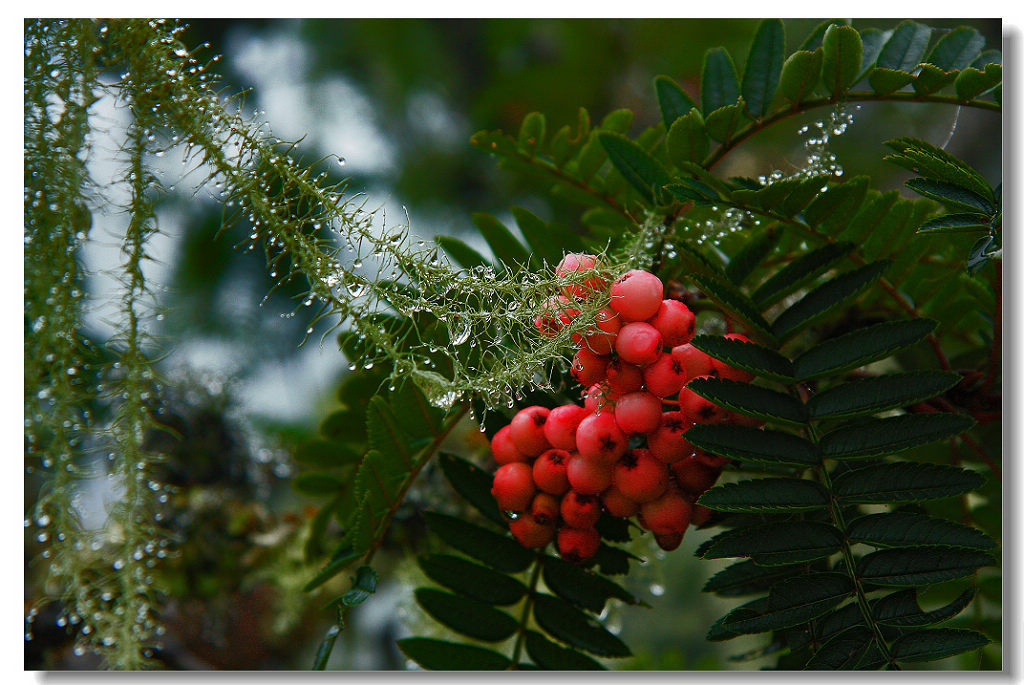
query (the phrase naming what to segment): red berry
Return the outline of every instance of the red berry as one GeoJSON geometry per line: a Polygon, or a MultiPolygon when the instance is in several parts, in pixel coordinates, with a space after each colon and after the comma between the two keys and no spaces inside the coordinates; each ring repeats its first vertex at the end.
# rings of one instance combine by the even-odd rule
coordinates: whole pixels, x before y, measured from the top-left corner
{"type": "Polygon", "coordinates": [[[680,533],[662,534],[655,534],[654,536],[656,541],[660,548],[666,551],[672,551],[679,547],[683,539],[685,533],[681,532],[680,533]]]}
{"type": "Polygon", "coordinates": [[[608,386],[616,392],[620,394],[635,392],[643,388],[644,376],[641,368],[618,357],[611,360],[606,367],[606,374],[608,386]]]}
{"type": "Polygon", "coordinates": [[[535,495],[530,506],[529,513],[537,523],[544,525],[557,523],[560,510],[560,499],[550,494],[541,492],[535,495]]]}
{"type": "Polygon", "coordinates": [[[579,310],[569,306],[572,301],[564,296],[560,295],[549,299],[545,302],[542,312],[534,318],[534,325],[544,337],[555,337],[562,327],[570,323],[579,314],[579,310]]]}
{"type": "Polygon", "coordinates": [[[601,462],[588,459],[580,455],[571,457],[567,465],[567,475],[570,486],[573,490],[582,494],[598,495],[612,483],[613,475],[613,468],[611,464],[601,462]]]}
{"type": "Polygon", "coordinates": [[[563,495],[569,488],[567,472],[567,464],[571,457],[569,452],[563,449],[552,448],[542,453],[534,463],[532,469],[533,480],[538,488],[544,492],[554,495],[563,495]]]}
{"type": "Polygon", "coordinates": [[[626,435],[649,433],[657,430],[660,424],[662,415],[662,406],[660,398],[646,391],[640,391],[621,396],[616,403],[615,418],[618,426],[626,435]]]}
{"type": "Polygon", "coordinates": [[[600,413],[606,410],[613,412],[619,393],[611,389],[606,380],[591,386],[584,395],[584,404],[585,410],[589,413],[600,413]]]}
{"type": "Polygon", "coordinates": [[[680,408],[691,421],[698,424],[715,424],[724,422],[729,418],[730,414],[727,410],[702,397],[688,388],[683,388],[679,394],[680,408]]]}
{"type": "Polygon", "coordinates": [[[614,463],[628,448],[628,439],[616,423],[615,412],[606,410],[599,414],[591,414],[581,421],[576,434],[576,443],[579,454],[587,460],[608,464],[614,463]]]}
{"type": "Polygon", "coordinates": [[[513,418],[510,424],[512,439],[519,451],[531,458],[537,456],[542,452],[551,447],[546,438],[543,429],[549,413],[549,409],[539,406],[530,406],[519,411],[513,418]]]}
{"type": "Polygon", "coordinates": [[[719,360],[713,358],[712,363],[714,370],[712,375],[716,375],[720,378],[747,383],[753,380],[755,376],[753,373],[730,366],[719,360]]]}
{"type": "Polygon", "coordinates": [[[589,326],[585,329],[584,334],[573,334],[573,341],[577,346],[586,347],[596,354],[607,355],[613,353],[615,340],[622,325],[617,313],[609,309],[601,309],[595,316],[595,326],[589,326]]]}
{"type": "Polygon", "coordinates": [[[526,513],[509,522],[510,531],[521,545],[528,548],[543,548],[555,538],[555,523],[542,524],[536,521],[529,513],[526,513]]]}
{"type": "Polygon", "coordinates": [[[735,413],[731,413],[730,420],[729,422],[735,425],[761,429],[765,424],[765,420],[752,417],[746,416],[735,413]]]}
{"type": "Polygon", "coordinates": [[[640,366],[644,366],[655,362],[662,353],[663,340],[661,334],[652,326],[645,322],[640,321],[625,324],[620,331],[615,342],[615,348],[620,357],[630,363],[640,366]]]}
{"type": "Polygon", "coordinates": [[[648,436],[648,446],[653,456],[666,463],[671,463],[693,454],[693,448],[682,435],[694,425],[681,411],[663,412],[660,427],[648,436]]]}
{"type": "Polygon", "coordinates": [[[494,459],[497,464],[502,465],[514,462],[527,462],[529,458],[516,447],[511,435],[511,427],[506,425],[495,433],[491,441],[491,448],[494,459]]]}
{"type": "Polygon", "coordinates": [[[670,354],[663,354],[656,362],[644,368],[643,373],[644,383],[648,391],[659,397],[666,397],[676,394],[687,380],[681,363],[670,354]]]}
{"type": "Polygon", "coordinates": [[[535,491],[535,487],[530,466],[521,462],[514,462],[499,467],[495,473],[491,493],[495,498],[500,509],[504,511],[524,511],[532,501],[535,491]]]}
{"type": "Polygon", "coordinates": [[[627,497],[619,490],[615,486],[613,481],[613,485],[606,489],[601,496],[602,502],[605,508],[611,515],[621,517],[628,517],[636,515],[640,509],[639,503],[627,497]]]}
{"type": "Polygon", "coordinates": [[[696,504],[692,506],[691,524],[695,527],[699,527],[708,521],[714,515],[714,511],[702,505],[696,504]]]}
{"type": "Polygon", "coordinates": [[[707,375],[714,375],[715,371],[712,358],[689,344],[673,347],[671,352],[672,356],[681,363],[687,383],[691,378],[707,375]]]}
{"type": "Polygon", "coordinates": [[[696,451],[694,455],[696,460],[713,469],[719,471],[732,460],[725,457],[715,455],[701,451],[696,451]]]}
{"type": "Polygon", "coordinates": [[[585,408],[574,404],[568,404],[551,409],[543,426],[544,436],[553,447],[565,450],[576,450],[576,431],[581,421],[587,416],[588,412],[585,408]]]}
{"type": "Polygon", "coordinates": [[[601,508],[599,499],[593,495],[586,495],[570,490],[561,501],[560,513],[563,521],[566,526],[577,528],[585,528],[594,527],[601,515],[601,508]]]}
{"type": "Polygon", "coordinates": [[[647,321],[662,334],[665,346],[674,347],[688,343],[692,338],[695,332],[695,317],[692,311],[684,304],[677,300],[663,300],[654,316],[647,321]]]}
{"type": "Polygon", "coordinates": [[[668,478],[669,472],[666,464],[653,457],[647,449],[633,449],[626,453],[615,465],[613,483],[616,489],[629,499],[642,504],[658,498],[664,493],[668,486],[668,478]]]}
{"type": "Polygon", "coordinates": [[[642,270],[631,270],[620,277],[611,285],[610,292],[611,298],[610,307],[621,315],[625,321],[645,321],[656,314],[664,294],[664,289],[661,280],[653,274],[642,270]]]}
{"type": "Polygon", "coordinates": [[[571,373],[575,380],[584,386],[589,386],[605,378],[605,371],[609,361],[608,357],[598,356],[586,348],[576,351],[571,367],[571,373]]]}
{"type": "Polygon", "coordinates": [[[692,507],[690,503],[674,492],[669,491],[657,499],[642,505],[641,510],[645,526],[656,535],[670,535],[685,532],[690,520],[692,507]]]}
{"type": "MultiPolygon", "coordinates": [[[[599,265],[596,255],[567,253],[556,267],[556,276],[561,279],[574,272],[598,269],[599,265]]],[[[598,275],[578,283],[571,283],[560,287],[563,295],[570,298],[574,297],[583,298],[596,291],[603,290],[606,285],[606,281],[598,275]]]]}
{"type": "Polygon", "coordinates": [[[582,563],[593,557],[597,552],[600,542],[600,536],[594,528],[581,528],[563,527],[558,531],[557,540],[559,552],[563,559],[572,563],[582,563]]]}
{"type": "Polygon", "coordinates": [[[670,467],[680,488],[687,493],[694,495],[700,495],[713,485],[719,477],[720,469],[713,468],[705,464],[694,456],[690,456],[672,463],[670,467]]]}

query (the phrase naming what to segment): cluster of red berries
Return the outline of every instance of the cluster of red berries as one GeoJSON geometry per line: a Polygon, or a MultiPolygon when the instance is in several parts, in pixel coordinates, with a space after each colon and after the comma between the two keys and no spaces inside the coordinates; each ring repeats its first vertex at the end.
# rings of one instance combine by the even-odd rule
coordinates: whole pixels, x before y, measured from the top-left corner
{"type": "MultiPolygon", "coordinates": [[[[712,513],[693,502],[716,482],[726,459],[695,450],[683,436],[696,423],[752,423],[712,403],[685,387],[695,377],[714,376],[748,383],[753,375],[721,363],[688,344],[695,332],[695,316],[682,302],[664,298],[663,283],[652,273],[633,269],[610,284],[610,306],[597,312],[594,324],[572,338],[578,348],[571,367],[572,376],[586,388],[583,406],[569,404],[551,409],[539,406],[526,407],[492,437],[491,448],[497,467],[491,492],[509,519],[510,531],[525,548],[540,548],[555,540],[562,557],[578,564],[592,558],[601,542],[595,526],[603,511],[618,517],[635,517],[640,526],[652,532],[663,550],[678,547],[689,524],[701,525],[712,513]]],[[[552,336],[580,314],[573,303],[608,288],[607,280],[599,275],[597,258],[591,255],[568,254],[555,271],[560,278],[576,271],[594,271],[598,275],[566,286],[535,324],[542,335],[552,336]]]]}

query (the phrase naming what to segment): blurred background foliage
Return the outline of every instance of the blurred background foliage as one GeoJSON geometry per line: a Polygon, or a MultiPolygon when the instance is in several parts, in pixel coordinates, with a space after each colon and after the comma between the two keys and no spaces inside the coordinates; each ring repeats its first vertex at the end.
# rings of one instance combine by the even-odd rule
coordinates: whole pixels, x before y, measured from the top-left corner
{"type": "MultiPolygon", "coordinates": [[[[259,109],[282,139],[303,139],[300,158],[311,163],[333,152],[346,160],[331,173],[347,179],[351,193],[363,193],[368,207],[382,206],[393,224],[408,220],[417,235],[455,234],[486,255],[490,252],[472,228],[471,212],[491,212],[504,220],[511,205],[521,205],[549,221],[577,225],[578,208],[499,166],[468,143],[474,131],[498,129],[514,132],[529,111],[545,112],[550,130],[575,122],[579,106],[586,107],[595,121],[617,108],[634,110],[633,134],[661,120],[651,79],[667,73],[695,96],[705,50],[722,44],[740,64],[759,20],[613,19],[543,20],[203,20],[189,20],[183,40],[190,48],[207,42],[206,56],[224,54],[217,66],[227,92],[245,93],[244,107],[259,109]]],[[[289,452],[316,437],[323,418],[343,405],[336,391],[348,365],[331,338],[320,344],[317,330],[301,348],[309,317],[296,302],[299,286],[277,288],[257,254],[240,255],[241,233],[218,235],[222,208],[212,199],[193,195],[185,178],[159,209],[162,224],[174,238],[161,244],[154,281],[162,283],[164,312],[155,332],[168,356],[160,364],[172,390],[160,402],[177,435],[167,440],[166,481],[176,486],[166,524],[178,541],[180,554],[165,564],[160,578],[169,590],[162,660],[171,668],[307,669],[331,615],[320,608],[326,596],[301,592],[316,568],[305,560],[301,542],[313,508],[288,485],[296,471],[289,452]]],[[[680,550],[667,556],[640,540],[638,552],[649,559],[626,582],[655,608],[625,607],[611,620],[638,655],[614,667],[669,669],[757,668],[767,661],[731,662],[743,643],[708,644],[703,632],[730,604],[698,591],[706,578],[725,564],[699,562],[691,552],[708,534],[688,536],[680,550]]],[[[854,124],[830,146],[849,175],[870,174],[877,189],[899,188],[908,175],[893,164],[882,164],[883,141],[900,134],[943,144],[996,184],[1000,175],[1000,118],[981,111],[926,104],[865,103],[853,112],[854,124]]],[[[329,668],[402,668],[405,664],[393,641],[406,633],[425,634],[407,589],[420,573],[401,551],[418,532],[415,516],[407,518],[376,563],[383,580],[376,597],[351,615],[329,668]]],[[[715,170],[723,176],[760,174],[802,163],[799,127],[815,119],[813,112],[759,133],[715,170]]],[[[26,668],[91,668],[90,657],[73,655],[66,629],[51,627],[26,644],[26,668]]],[[[1001,41],[1001,21],[924,19],[931,27],[975,26],[993,47],[1001,41]]],[[[445,501],[444,480],[427,470],[412,502],[445,501]]],[[[452,453],[481,453],[486,445],[472,427],[453,439],[452,453]]],[[[786,22],[790,51],[821,19],[795,19],[786,22]]],[[[116,246],[82,256],[97,275],[116,254],[116,246]]],[[[857,20],[854,27],[892,28],[898,19],[857,20]]],[[[26,602],[39,590],[28,567],[26,602]]],[[[93,293],[105,287],[99,274],[87,284],[93,293]]],[[[944,667],[978,667],[948,659],[944,667]]],[[[91,170],[102,185],[104,172],[94,164],[91,170]]],[[[34,554],[26,542],[26,564],[34,554]]]]}

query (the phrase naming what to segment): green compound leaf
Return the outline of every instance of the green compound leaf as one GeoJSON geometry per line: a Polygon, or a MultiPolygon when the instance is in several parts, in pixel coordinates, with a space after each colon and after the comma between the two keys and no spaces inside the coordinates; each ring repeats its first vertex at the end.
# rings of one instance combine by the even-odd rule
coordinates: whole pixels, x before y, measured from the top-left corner
{"type": "Polygon", "coordinates": [[[876,621],[883,625],[902,628],[934,625],[953,618],[969,605],[976,593],[975,588],[968,588],[950,603],[932,611],[924,612],[918,605],[916,589],[907,589],[898,591],[880,599],[874,603],[873,612],[876,621]]]}
{"type": "Polygon", "coordinates": [[[751,116],[756,119],[762,117],[767,111],[779,82],[786,47],[784,24],[779,18],[761,21],[756,33],[747,58],[741,89],[743,99],[751,116]]]}
{"type": "Polygon", "coordinates": [[[557,224],[545,222],[531,212],[521,207],[512,206],[511,211],[518,225],[534,254],[551,264],[557,264],[563,256],[563,251],[581,250],[583,246],[576,234],[565,227],[557,224]]]}
{"type": "Polygon", "coordinates": [[[989,232],[988,217],[974,213],[956,213],[942,215],[931,219],[920,226],[916,231],[920,234],[949,233],[970,233],[989,232]]]}
{"type": "Polygon", "coordinates": [[[943,182],[963,187],[982,197],[994,206],[995,196],[991,187],[981,174],[956,157],[937,147],[919,139],[907,137],[900,137],[884,143],[896,152],[885,157],[884,159],[932,180],[943,182]]]}
{"type": "Polygon", "coordinates": [[[802,381],[857,368],[886,357],[923,339],[936,328],[937,322],[926,319],[911,319],[909,320],[888,322],[865,327],[823,342],[805,352],[793,361],[794,375],[802,381]]]}
{"type": "Polygon", "coordinates": [[[953,387],[962,380],[962,376],[956,372],[933,371],[919,371],[886,375],[843,383],[818,393],[807,402],[807,409],[811,418],[817,419],[850,417],[876,413],[917,403],[938,395],[953,387]]]}
{"type": "Polygon", "coordinates": [[[485,529],[456,517],[434,512],[423,512],[428,527],[446,543],[497,570],[507,573],[514,573],[522,571],[529,567],[534,557],[532,552],[518,544],[514,539],[485,529]]]}
{"type": "Polygon", "coordinates": [[[307,472],[296,475],[292,480],[291,485],[292,489],[301,494],[314,497],[327,497],[337,494],[345,485],[345,481],[333,474],[324,472],[307,472]]]}
{"type": "Polygon", "coordinates": [[[763,377],[784,382],[793,382],[793,369],[788,359],[771,349],[752,342],[710,335],[698,335],[691,340],[691,345],[703,352],[734,367],[742,369],[763,377]]]}
{"type": "Polygon", "coordinates": [[[894,462],[870,465],[844,473],[836,478],[833,484],[833,494],[842,501],[861,503],[893,503],[937,499],[958,495],[971,491],[984,483],[984,477],[977,472],[947,465],[911,462],[894,462]]]}
{"type": "Polygon", "coordinates": [[[664,195],[663,188],[673,180],[666,169],[637,144],[622,135],[601,131],[598,135],[600,141],[613,165],[631,185],[635,187],[648,202],[661,204],[659,198],[664,195]]]}
{"type": "Polygon", "coordinates": [[[711,488],[698,499],[698,503],[716,511],[747,513],[779,513],[808,511],[826,507],[829,502],[828,492],[819,483],[807,480],[787,478],[763,478],[725,484],[711,488]]]}
{"type": "Polygon", "coordinates": [[[874,28],[868,28],[860,31],[863,46],[861,67],[856,82],[861,81],[868,71],[876,62],[879,55],[888,36],[888,33],[874,28]]]}
{"type": "Polygon", "coordinates": [[[702,588],[702,592],[712,592],[720,596],[737,596],[765,592],[778,581],[806,572],[806,567],[802,564],[787,566],[763,567],[756,564],[751,560],[745,560],[731,565],[718,572],[708,580],[702,588]]]}
{"type": "Polygon", "coordinates": [[[946,72],[958,71],[971,65],[981,53],[985,43],[984,37],[973,27],[961,26],[948,33],[938,41],[924,61],[946,72]]]}
{"type": "Polygon", "coordinates": [[[874,638],[872,631],[865,626],[855,625],[835,634],[819,648],[804,666],[804,670],[827,670],[831,671],[855,669],[874,638]]]}
{"type": "Polygon", "coordinates": [[[975,422],[967,415],[956,413],[929,413],[925,414],[909,414],[885,418],[862,419],[846,423],[822,436],[819,446],[824,457],[836,459],[852,459],[888,455],[959,435],[972,427],[975,422]]]}
{"type": "Polygon", "coordinates": [[[655,76],[654,85],[658,103],[666,131],[670,130],[672,126],[679,118],[684,116],[697,107],[696,103],[692,99],[673,79],[664,75],[655,76]]]}
{"type": "Polygon", "coordinates": [[[731,140],[733,136],[748,120],[745,113],[745,104],[742,98],[735,104],[725,105],[705,115],[705,128],[709,136],[714,140],[725,143],[731,140]]]}
{"type": "Polygon", "coordinates": [[[862,60],[863,48],[860,34],[853,27],[832,25],[825,32],[822,43],[824,53],[823,60],[823,81],[826,89],[835,97],[841,97],[855,81],[860,71],[862,60]]]}
{"type": "Polygon", "coordinates": [[[497,218],[490,214],[477,212],[472,214],[473,222],[490,247],[496,258],[509,268],[527,265],[530,255],[529,251],[525,248],[506,226],[500,222],[497,218]]]}
{"type": "Polygon", "coordinates": [[[912,82],[914,78],[913,74],[898,70],[879,68],[875,68],[870,71],[868,77],[869,84],[874,91],[881,94],[886,94],[894,92],[902,88],[912,82]]]}
{"type": "Polygon", "coordinates": [[[609,599],[616,598],[628,604],[640,604],[639,600],[619,585],[604,577],[578,566],[550,556],[545,556],[542,563],[544,582],[554,594],[582,608],[595,612],[601,612],[609,599]]]}
{"type": "Polygon", "coordinates": [[[995,560],[986,553],[958,548],[932,547],[883,549],[866,555],[857,562],[856,573],[863,582],[875,585],[900,587],[929,585],[972,575],[979,567],[995,564],[995,560]]]}
{"type": "Polygon", "coordinates": [[[526,587],[518,580],[471,561],[456,556],[444,554],[432,554],[418,558],[418,564],[428,578],[444,586],[474,599],[497,605],[508,605],[517,603],[527,592],[526,587]]]}
{"type": "Polygon", "coordinates": [[[767,596],[750,601],[736,608],[714,623],[709,630],[705,638],[709,642],[717,642],[727,640],[737,637],[739,633],[734,632],[725,627],[724,622],[727,618],[734,621],[746,618],[755,618],[763,614],[767,605],[767,596]]]}
{"type": "Polygon", "coordinates": [[[597,619],[581,611],[564,600],[545,594],[539,594],[534,597],[533,615],[539,626],[553,637],[572,646],[600,656],[613,657],[621,657],[632,656],[629,648],[617,637],[601,625],[597,619]]]}
{"type": "Polygon", "coordinates": [[[910,20],[906,20],[897,25],[889,39],[883,47],[876,62],[877,67],[911,73],[921,61],[930,40],[932,28],[910,20]]]}
{"type": "Polygon", "coordinates": [[[961,186],[922,178],[915,178],[907,181],[905,185],[919,194],[939,202],[954,210],[963,210],[969,213],[980,214],[991,214],[995,209],[991,203],[983,197],[961,186]]]}
{"type": "Polygon", "coordinates": [[[793,434],[774,430],[731,425],[698,424],[688,430],[684,435],[686,440],[696,447],[716,455],[727,457],[739,460],[779,465],[814,466],[820,463],[820,454],[816,445],[793,434]]]}
{"type": "Polygon", "coordinates": [[[697,556],[705,559],[735,557],[750,557],[755,563],[765,566],[777,566],[805,562],[829,556],[839,550],[842,544],[842,534],[831,525],[809,521],[786,521],[754,525],[723,532],[701,545],[696,551],[697,556]]]}
{"type": "Polygon", "coordinates": [[[689,113],[677,118],[668,130],[666,141],[666,150],[670,161],[678,167],[687,162],[698,163],[707,155],[709,148],[709,138],[705,129],[704,120],[699,110],[694,107],[689,113]]]}
{"type": "Polygon", "coordinates": [[[361,552],[351,552],[343,551],[332,558],[303,588],[303,592],[309,592],[323,584],[343,571],[363,556],[361,552]]]}
{"type": "Polygon", "coordinates": [[[721,107],[735,104],[740,96],[739,86],[733,61],[728,51],[721,47],[716,47],[708,50],[705,54],[701,82],[701,90],[702,112],[705,117],[721,107]]]}
{"type": "Polygon", "coordinates": [[[458,493],[484,515],[499,525],[504,526],[505,522],[496,502],[490,491],[493,481],[493,474],[487,472],[464,459],[443,452],[438,455],[438,461],[445,476],[454,489],[458,493]]]}
{"type": "Polygon", "coordinates": [[[407,657],[422,667],[429,670],[505,670],[511,665],[511,661],[503,655],[492,650],[473,645],[469,645],[428,638],[413,637],[396,641],[397,645],[407,657]]]}
{"type": "Polygon", "coordinates": [[[461,634],[484,641],[493,642],[503,640],[513,635],[518,627],[517,621],[507,614],[494,608],[488,603],[430,588],[420,588],[415,591],[416,600],[424,610],[440,623],[461,634]]]}
{"type": "Polygon", "coordinates": [[[1000,84],[1002,79],[1001,64],[986,64],[983,69],[972,67],[962,70],[954,82],[955,90],[959,99],[965,101],[972,99],[1000,84]]]}
{"type": "Polygon", "coordinates": [[[477,266],[489,266],[488,260],[481,255],[474,249],[461,240],[448,236],[436,236],[434,240],[461,267],[467,269],[471,269],[477,266]]]}
{"type": "Polygon", "coordinates": [[[811,573],[781,581],[772,588],[763,613],[752,617],[746,611],[738,616],[727,615],[722,621],[723,627],[728,631],[739,634],[750,634],[784,629],[805,623],[826,614],[854,591],[853,582],[844,574],[834,573],[811,573]]]}
{"type": "Polygon", "coordinates": [[[793,104],[797,105],[812,95],[814,90],[821,81],[821,73],[823,62],[823,50],[819,48],[812,51],[801,50],[794,53],[787,58],[783,64],[778,86],[778,95],[793,104]]]}
{"type": "Polygon", "coordinates": [[[751,300],[733,285],[714,277],[701,274],[691,273],[689,277],[703,293],[762,336],[772,340],[768,324],[751,300]]]}
{"type": "Polygon", "coordinates": [[[371,397],[367,411],[367,430],[369,442],[372,449],[382,454],[390,461],[400,462],[408,468],[412,466],[412,450],[409,445],[410,436],[402,427],[387,401],[381,395],[371,397]]]}
{"type": "Polygon", "coordinates": [[[544,115],[538,112],[530,112],[524,118],[521,125],[517,141],[520,148],[524,150],[531,156],[543,147],[546,135],[546,121],[544,115]]]}
{"type": "Polygon", "coordinates": [[[931,545],[961,547],[979,549],[991,549],[996,547],[997,543],[983,532],[965,525],[944,519],[908,512],[892,512],[862,516],[853,521],[848,525],[847,535],[850,540],[878,547],[926,546],[931,545]]]}
{"type": "Polygon", "coordinates": [[[712,377],[706,378],[694,378],[685,386],[699,395],[720,406],[747,416],[787,423],[803,425],[808,417],[804,405],[792,396],[773,390],[748,383],[712,377]]]}
{"type": "Polygon", "coordinates": [[[805,51],[811,51],[821,47],[826,30],[833,25],[846,25],[850,22],[846,19],[830,19],[824,21],[817,25],[799,47],[798,50],[805,51]]]}
{"type": "Polygon", "coordinates": [[[726,268],[726,274],[730,281],[737,285],[741,285],[772,251],[780,238],[780,231],[770,228],[770,229],[758,232],[748,239],[745,244],[735,255],[731,257],[726,268]]]}
{"type": "Polygon", "coordinates": [[[577,671],[584,670],[608,670],[603,666],[584,654],[569,648],[563,647],[552,642],[539,633],[531,630],[526,632],[525,643],[527,653],[536,664],[544,669],[577,671]]]}
{"type": "Polygon", "coordinates": [[[814,289],[779,315],[771,325],[772,334],[779,340],[788,338],[830,313],[849,299],[863,292],[869,285],[880,277],[891,263],[887,261],[873,263],[842,274],[814,289]]]}
{"type": "Polygon", "coordinates": [[[932,661],[981,648],[991,641],[980,633],[969,630],[939,628],[913,632],[902,636],[893,642],[890,650],[894,658],[901,661],[915,662],[920,661],[932,661]]]}
{"type": "Polygon", "coordinates": [[[868,195],[870,178],[864,175],[855,177],[844,183],[828,186],[827,190],[817,195],[804,211],[804,219],[811,226],[818,226],[830,233],[839,233],[852,219],[863,205],[868,195]]]}

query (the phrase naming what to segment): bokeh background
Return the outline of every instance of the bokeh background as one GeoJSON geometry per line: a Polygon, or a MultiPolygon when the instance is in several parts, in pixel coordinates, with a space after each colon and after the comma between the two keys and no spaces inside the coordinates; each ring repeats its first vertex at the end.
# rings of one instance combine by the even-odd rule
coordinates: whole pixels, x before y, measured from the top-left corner
{"type": "MultiPolygon", "coordinates": [[[[481,210],[508,219],[510,205],[521,205],[545,219],[575,225],[578,212],[470,146],[469,137],[480,129],[516,130],[527,112],[545,112],[550,131],[574,122],[581,105],[597,120],[618,107],[634,110],[633,134],[660,121],[651,79],[666,73],[696,96],[704,51],[725,45],[741,69],[758,20],[590,20],[191,20],[182,40],[190,47],[208,43],[199,55],[224,55],[216,67],[224,87],[247,111],[257,111],[283,140],[301,140],[300,155],[309,162],[334,153],[345,161],[332,172],[387,223],[410,223],[413,233],[457,235],[487,256],[488,246],[474,234],[470,214],[481,210]]],[[[197,194],[179,156],[153,160],[175,188],[159,210],[161,230],[146,277],[158,286],[162,311],[152,331],[160,342],[168,414],[181,439],[162,438],[152,446],[169,454],[164,481],[176,486],[167,524],[180,535],[179,556],[167,562],[161,579],[169,589],[161,658],[169,668],[307,669],[331,615],[321,609],[325,597],[300,591],[316,568],[304,562],[301,535],[314,502],[289,486],[297,470],[290,452],[315,434],[319,423],[337,404],[336,390],[349,364],[331,337],[320,343],[319,327],[301,347],[309,320],[288,287],[275,290],[260,257],[235,248],[247,237],[240,231],[218,235],[222,209],[204,190],[197,194]]],[[[769,660],[737,661],[731,657],[754,647],[758,640],[708,644],[703,633],[732,604],[698,592],[705,579],[723,565],[697,561],[691,552],[707,536],[693,532],[678,551],[667,555],[641,541],[636,551],[649,560],[625,581],[654,608],[616,608],[609,619],[637,656],[611,665],[623,668],[752,669],[769,660]]],[[[829,144],[847,174],[871,173],[877,188],[899,188],[907,174],[881,162],[885,139],[908,134],[942,146],[977,167],[994,185],[1000,175],[1000,120],[994,114],[939,105],[868,103],[850,110],[854,124],[829,144]]],[[[393,645],[395,638],[432,629],[418,615],[409,590],[420,572],[396,548],[376,563],[384,579],[376,596],[354,612],[330,662],[330,668],[381,669],[407,666],[393,645]]],[[[754,176],[801,165],[805,152],[799,128],[829,114],[821,109],[759,133],[718,167],[721,174],[754,176]]],[[[95,215],[94,237],[81,258],[93,274],[87,286],[96,305],[88,314],[89,337],[101,341],[111,333],[102,301],[117,285],[104,271],[118,262],[119,215],[95,215]]],[[[74,655],[68,630],[41,616],[26,649],[26,668],[94,668],[94,658],[74,655]]],[[[113,152],[126,115],[110,100],[100,100],[94,109],[98,129],[89,171],[102,186],[119,172],[113,152]]],[[[112,493],[99,482],[82,487],[87,525],[100,527],[112,493]]],[[[1000,20],[919,19],[934,27],[976,26],[995,49],[1002,39],[1000,20]]],[[[26,604],[41,592],[31,542],[26,543],[26,604]]],[[[786,20],[789,50],[793,50],[820,19],[786,20]]],[[[445,482],[427,473],[417,502],[446,499],[445,482]]],[[[468,455],[482,453],[479,436],[470,426],[449,448],[468,455]]],[[[858,20],[855,27],[892,28],[899,20],[858,20]]],[[[26,511],[34,495],[28,479],[26,511]]]]}

